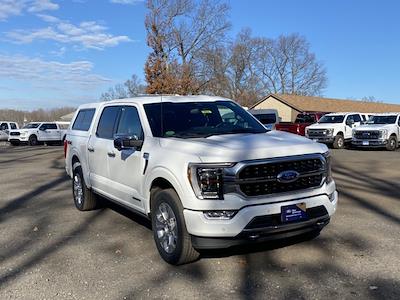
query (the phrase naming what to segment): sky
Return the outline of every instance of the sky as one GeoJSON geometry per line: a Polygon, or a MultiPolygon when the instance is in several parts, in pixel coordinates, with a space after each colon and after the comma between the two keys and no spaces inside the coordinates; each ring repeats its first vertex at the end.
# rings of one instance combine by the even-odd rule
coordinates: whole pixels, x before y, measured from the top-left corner
{"type": "MultiPolygon", "coordinates": [[[[146,35],[144,25],[146,10],[144,0],[0,0],[0,108],[22,109],[27,110],[77,105],[98,100],[100,95],[113,85],[124,82],[134,73],[143,79],[143,65],[150,50],[146,44],[146,35]]],[[[327,68],[328,86],[322,94],[328,98],[357,99],[372,96],[378,100],[400,104],[400,19],[398,15],[400,8],[400,1],[344,0],[329,1],[315,0],[227,0],[232,10],[230,15],[232,26],[229,35],[234,36],[244,27],[251,28],[253,35],[273,38],[283,34],[299,33],[309,41],[311,49],[327,68]]]]}

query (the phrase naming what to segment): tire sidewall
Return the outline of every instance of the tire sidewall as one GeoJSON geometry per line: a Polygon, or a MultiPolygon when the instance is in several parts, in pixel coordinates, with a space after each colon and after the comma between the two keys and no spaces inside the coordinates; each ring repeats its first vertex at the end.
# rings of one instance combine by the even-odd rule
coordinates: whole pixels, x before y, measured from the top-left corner
{"type": "Polygon", "coordinates": [[[335,138],[334,144],[334,148],[339,149],[343,149],[344,147],[345,142],[344,141],[344,137],[340,135],[337,135],[335,138]],[[340,142],[341,140],[341,144],[340,142]]]}
{"type": "Polygon", "coordinates": [[[38,143],[37,137],[35,135],[31,135],[29,138],[29,145],[32,146],[36,146],[38,143]]]}
{"type": "Polygon", "coordinates": [[[396,150],[397,142],[396,138],[393,136],[391,136],[388,141],[388,143],[387,150],[392,151],[396,150]],[[392,146],[393,141],[394,141],[394,145],[392,146]]]}
{"type": "Polygon", "coordinates": [[[177,201],[180,201],[178,197],[174,191],[170,190],[161,190],[154,194],[154,199],[152,202],[152,206],[151,221],[153,230],[153,234],[156,246],[162,258],[167,262],[171,264],[177,264],[179,261],[183,250],[183,246],[184,230],[186,230],[184,222],[182,210],[177,201]],[[158,208],[161,203],[165,203],[169,205],[175,214],[177,230],[177,236],[176,247],[173,253],[170,254],[166,252],[161,245],[158,240],[156,226],[156,212],[158,208]]]}
{"type": "Polygon", "coordinates": [[[84,206],[86,198],[85,183],[83,176],[82,169],[80,165],[79,165],[75,167],[73,171],[72,186],[72,191],[73,195],[74,203],[77,209],[83,211],[84,206]],[[80,176],[82,187],[82,191],[83,195],[81,204],[79,204],[75,197],[74,188],[74,182],[76,174],[78,176],[80,176]]]}

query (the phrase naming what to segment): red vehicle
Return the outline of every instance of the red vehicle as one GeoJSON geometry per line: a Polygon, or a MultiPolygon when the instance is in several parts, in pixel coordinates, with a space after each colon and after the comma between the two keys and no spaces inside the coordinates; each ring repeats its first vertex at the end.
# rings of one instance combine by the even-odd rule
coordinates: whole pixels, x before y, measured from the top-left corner
{"type": "Polygon", "coordinates": [[[310,125],[315,123],[318,122],[321,117],[327,113],[317,112],[304,112],[299,114],[298,114],[294,123],[286,122],[281,122],[278,124],[276,124],[276,130],[284,131],[300,135],[305,136],[305,128],[310,125]]]}

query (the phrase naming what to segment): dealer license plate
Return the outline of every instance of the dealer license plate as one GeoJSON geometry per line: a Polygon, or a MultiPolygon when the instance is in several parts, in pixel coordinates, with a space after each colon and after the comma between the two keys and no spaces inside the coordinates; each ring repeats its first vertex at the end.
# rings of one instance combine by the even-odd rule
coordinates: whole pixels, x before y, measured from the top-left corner
{"type": "Polygon", "coordinates": [[[299,203],[294,205],[282,206],[281,209],[281,221],[284,223],[298,221],[305,220],[309,219],[306,210],[306,203],[299,203]]]}

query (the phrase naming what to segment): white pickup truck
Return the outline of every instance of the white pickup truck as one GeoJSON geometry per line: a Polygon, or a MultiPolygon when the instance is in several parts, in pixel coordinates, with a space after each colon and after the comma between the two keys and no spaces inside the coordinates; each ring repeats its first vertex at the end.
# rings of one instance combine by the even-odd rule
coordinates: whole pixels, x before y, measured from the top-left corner
{"type": "Polygon", "coordinates": [[[71,178],[74,203],[78,210],[90,210],[99,207],[99,195],[151,219],[155,243],[162,258],[170,264],[182,264],[198,259],[199,249],[224,248],[245,243],[288,237],[301,234],[320,231],[329,221],[336,209],[338,198],[336,187],[331,175],[330,152],[325,145],[312,142],[306,138],[283,132],[269,131],[255,118],[232,100],[207,96],[143,96],[135,98],[83,105],[78,109],[64,143],[66,171],[71,178]]]}
{"type": "Polygon", "coordinates": [[[363,123],[362,114],[354,112],[347,112],[345,113],[332,113],[324,115],[317,123],[311,125],[306,128],[306,137],[320,143],[324,143],[332,146],[336,149],[340,149],[344,148],[346,142],[351,142],[352,138],[352,130],[363,123]]]}
{"type": "Polygon", "coordinates": [[[48,143],[58,143],[62,142],[65,138],[69,124],[69,122],[31,122],[24,126],[23,128],[14,130],[10,130],[9,135],[8,141],[13,145],[18,145],[23,143],[27,143],[32,146],[45,142],[48,143]]]}
{"type": "Polygon", "coordinates": [[[14,122],[6,121],[0,121],[0,141],[7,141],[8,139],[10,130],[17,129],[19,128],[18,123],[14,122]]]}
{"type": "Polygon", "coordinates": [[[388,113],[384,114],[377,114],[371,117],[367,123],[353,130],[353,134],[352,145],[356,147],[371,148],[385,148],[390,151],[395,151],[398,147],[399,140],[400,134],[400,113],[388,113]]]}

